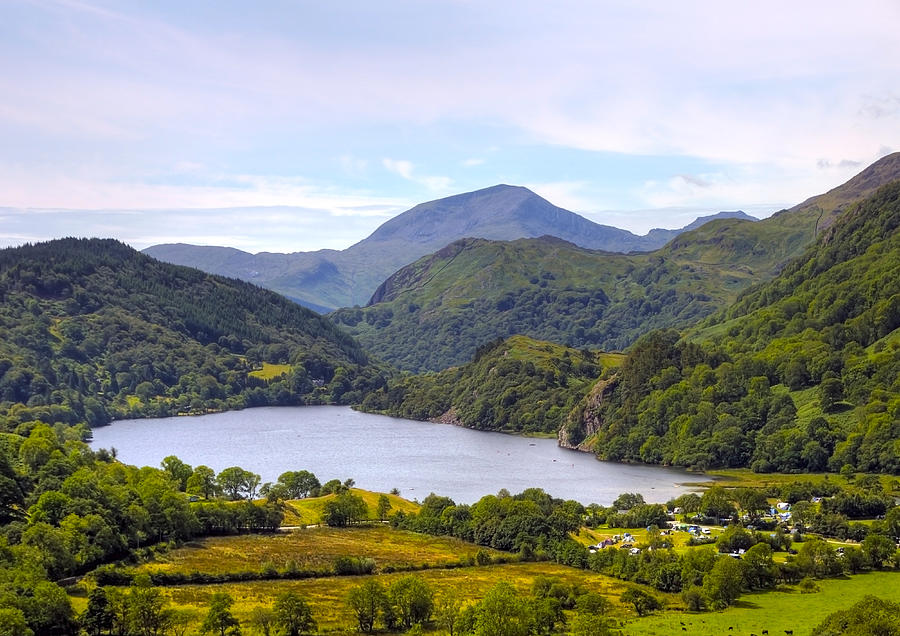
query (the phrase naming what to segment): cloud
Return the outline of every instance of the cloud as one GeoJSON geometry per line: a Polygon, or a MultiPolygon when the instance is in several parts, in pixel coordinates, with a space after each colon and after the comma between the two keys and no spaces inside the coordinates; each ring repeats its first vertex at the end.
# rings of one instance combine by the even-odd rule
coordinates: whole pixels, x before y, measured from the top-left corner
{"type": "Polygon", "coordinates": [[[635,194],[649,208],[691,208],[705,208],[713,213],[727,209],[746,208],[751,205],[769,207],[773,211],[799,203],[797,191],[803,192],[803,198],[823,190],[815,174],[798,181],[797,175],[780,173],[777,169],[760,169],[754,166],[742,166],[729,173],[709,173],[689,178],[684,175],[677,175],[665,180],[647,180],[635,194]],[[759,192],[765,192],[770,201],[760,201],[759,192]]]}
{"type": "Polygon", "coordinates": [[[705,178],[693,175],[682,174],[676,176],[674,180],[679,180],[689,186],[700,188],[708,188],[711,184],[705,178]]]}
{"type": "Polygon", "coordinates": [[[360,177],[367,174],[368,162],[366,159],[358,158],[348,155],[342,155],[339,159],[339,164],[345,173],[353,177],[360,177]]]}
{"type": "Polygon", "coordinates": [[[449,177],[445,176],[421,176],[414,174],[414,167],[411,161],[403,160],[396,160],[388,158],[384,158],[381,163],[388,171],[397,175],[407,180],[421,185],[433,192],[448,192],[453,184],[453,180],[449,177]]]}
{"type": "Polygon", "coordinates": [[[133,210],[77,210],[0,208],[4,218],[3,229],[0,233],[0,245],[14,245],[68,236],[111,237],[121,239],[139,250],[154,244],[182,242],[203,245],[224,245],[253,252],[266,251],[292,252],[325,249],[343,249],[367,236],[383,222],[399,212],[398,208],[377,206],[355,210],[348,206],[330,209],[291,207],[256,207],[200,209],[133,210]]]}
{"type": "Polygon", "coordinates": [[[858,168],[862,166],[864,162],[845,159],[843,159],[836,163],[826,159],[819,159],[816,164],[819,169],[828,169],[835,168],[843,169],[858,168]]]}
{"type": "Polygon", "coordinates": [[[388,200],[406,205],[472,182],[474,172],[482,180],[539,183],[554,203],[582,211],[619,207],[617,193],[588,185],[583,167],[544,161],[538,174],[517,164],[516,149],[579,149],[589,158],[601,153],[700,161],[704,165],[673,168],[671,175],[639,174],[622,181],[638,205],[733,205],[738,196],[744,202],[795,201],[846,175],[896,139],[900,77],[896,30],[900,15],[897,0],[864,0],[863,7],[846,4],[825,10],[810,0],[785,5],[772,1],[729,7],[709,0],[680,4],[563,1],[558,7],[534,0],[381,4],[354,0],[345,5],[290,3],[247,12],[234,3],[194,4],[188,12],[180,3],[121,4],[110,0],[19,1],[0,41],[0,77],[0,204],[24,207],[137,208],[293,205],[333,211],[388,200]],[[376,179],[380,167],[401,179],[376,179]]]}
{"type": "Polygon", "coordinates": [[[384,158],[382,161],[383,166],[389,171],[398,175],[408,180],[412,180],[413,165],[410,161],[402,160],[396,160],[388,158],[384,158]]]}
{"type": "Polygon", "coordinates": [[[900,95],[891,93],[876,96],[868,95],[863,97],[863,104],[860,109],[861,114],[872,119],[880,119],[888,117],[897,118],[900,114],[900,95]]]}

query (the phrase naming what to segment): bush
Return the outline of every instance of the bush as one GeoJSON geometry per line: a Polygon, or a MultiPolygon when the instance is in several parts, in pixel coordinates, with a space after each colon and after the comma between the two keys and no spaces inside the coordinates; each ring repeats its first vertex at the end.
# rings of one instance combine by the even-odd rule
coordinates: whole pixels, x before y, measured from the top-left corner
{"type": "Polygon", "coordinates": [[[799,582],[798,587],[801,593],[805,594],[814,593],[819,591],[819,586],[813,578],[806,576],[799,582]]]}
{"type": "Polygon", "coordinates": [[[333,567],[336,575],[355,575],[370,574],[374,572],[376,565],[375,560],[367,557],[352,557],[342,556],[335,559],[333,567]]]}

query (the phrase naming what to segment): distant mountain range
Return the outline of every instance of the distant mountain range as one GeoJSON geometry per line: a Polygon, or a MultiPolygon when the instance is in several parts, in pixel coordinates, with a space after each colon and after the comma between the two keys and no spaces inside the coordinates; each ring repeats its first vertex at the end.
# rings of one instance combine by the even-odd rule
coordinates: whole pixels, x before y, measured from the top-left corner
{"type": "Polygon", "coordinates": [[[871,195],[878,187],[900,177],[900,152],[880,160],[843,185],[764,220],[752,223],[739,219],[717,219],[676,237],[661,249],[649,253],[615,254],[586,249],[554,237],[509,241],[462,239],[397,271],[378,288],[369,307],[338,309],[331,317],[351,333],[369,352],[402,369],[417,372],[464,364],[485,342],[518,334],[571,346],[623,350],[649,330],[667,327],[685,328],[734,301],[748,286],[774,278],[788,262],[796,258],[857,199],[871,195]]]}
{"type": "Polygon", "coordinates": [[[344,250],[321,250],[313,252],[251,254],[233,248],[176,244],[155,245],[143,250],[147,254],[165,262],[194,267],[207,272],[247,280],[280,293],[295,301],[321,312],[343,307],[367,304],[376,288],[398,269],[459,239],[476,238],[505,241],[546,236],[556,237],[588,249],[625,253],[658,249],[683,232],[721,218],[756,219],[740,211],[726,212],[700,218],[680,230],[653,229],[647,235],[639,236],[625,230],[593,222],[577,214],[556,206],[524,187],[498,185],[484,189],[420,204],[386,222],[367,238],[344,250]]]}

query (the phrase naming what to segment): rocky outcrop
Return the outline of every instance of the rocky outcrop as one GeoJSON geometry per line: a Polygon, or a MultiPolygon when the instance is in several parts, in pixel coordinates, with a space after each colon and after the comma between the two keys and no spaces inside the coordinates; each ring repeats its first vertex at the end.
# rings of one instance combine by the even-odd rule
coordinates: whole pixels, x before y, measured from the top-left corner
{"type": "Polygon", "coordinates": [[[431,418],[429,421],[436,423],[447,424],[458,426],[465,426],[458,416],[454,408],[451,407],[450,409],[440,416],[436,418],[431,418]]]}
{"type": "Polygon", "coordinates": [[[593,435],[601,429],[603,424],[599,414],[601,404],[618,382],[618,376],[614,375],[607,379],[598,380],[591,390],[570,413],[565,424],[558,432],[558,443],[560,447],[587,452],[594,452],[592,441],[593,435]]]}

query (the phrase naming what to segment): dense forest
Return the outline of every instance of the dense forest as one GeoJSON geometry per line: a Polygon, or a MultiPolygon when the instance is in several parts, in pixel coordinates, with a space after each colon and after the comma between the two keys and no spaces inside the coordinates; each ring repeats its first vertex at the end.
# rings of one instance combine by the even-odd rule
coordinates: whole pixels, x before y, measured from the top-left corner
{"type": "Polygon", "coordinates": [[[803,257],[788,265],[778,278],[747,291],[732,307],[707,320],[702,329],[683,339],[674,331],[655,332],[642,339],[629,352],[619,371],[609,376],[603,397],[573,414],[568,427],[570,436],[594,449],[603,458],[700,467],[751,466],[757,471],[854,470],[900,473],[900,335],[900,182],[895,182],[846,212],[803,257]]]}
{"type": "Polygon", "coordinates": [[[369,393],[361,406],[362,410],[387,413],[412,419],[428,420],[435,419],[476,429],[523,433],[556,433],[571,410],[589,390],[604,368],[617,364],[621,356],[567,348],[521,336],[515,336],[504,341],[499,339],[478,349],[474,360],[468,364],[439,372],[399,378],[388,387],[369,393]]]}
{"type": "Polygon", "coordinates": [[[265,405],[360,402],[364,393],[383,384],[382,373],[372,365],[358,344],[326,319],[275,294],[245,283],[155,261],[116,241],[66,239],[0,251],[0,428],[9,431],[28,421],[97,425],[128,416],[158,416],[265,405]],[[277,366],[278,373],[263,373],[266,364],[277,366]]]}

